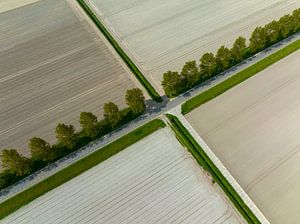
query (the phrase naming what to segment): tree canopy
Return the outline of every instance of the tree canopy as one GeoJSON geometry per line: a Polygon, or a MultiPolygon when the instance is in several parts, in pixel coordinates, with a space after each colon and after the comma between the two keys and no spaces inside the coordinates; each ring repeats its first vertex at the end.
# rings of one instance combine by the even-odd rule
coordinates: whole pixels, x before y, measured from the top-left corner
{"type": "Polygon", "coordinates": [[[143,92],[138,88],[134,88],[126,91],[125,100],[127,105],[130,107],[134,114],[140,114],[144,113],[146,107],[145,102],[145,98],[143,92]]]}
{"type": "Polygon", "coordinates": [[[250,39],[250,47],[254,53],[255,53],[265,48],[267,41],[266,29],[262,27],[257,27],[252,33],[250,39]]]}
{"type": "Polygon", "coordinates": [[[233,45],[233,46],[230,51],[231,51],[231,56],[234,62],[237,63],[241,62],[244,59],[245,55],[245,50],[247,46],[246,45],[246,39],[243,37],[239,36],[235,41],[233,45]]]}
{"type": "Polygon", "coordinates": [[[163,78],[162,85],[167,96],[170,97],[176,96],[179,92],[180,93],[183,87],[182,78],[179,74],[180,73],[176,72],[169,71],[163,74],[163,78]]]}
{"type": "Polygon", "coordinates": [[[76,145],[76,136],[75,129],[73,125],[66,125],[62,123],[59,123],[56,128],[55,133],[56,131],[56,137],[59,143],[60,143],[66,147],[70,149],[74,148],[76,145]]]}
{"type": "Polygon", "coordinates": [[[89,112],[82,112],[80,115],[80,124],[82,128],[86,135],[92,138],[94,138],[96,137],[98,133],[97,124],[98,121],[96,116],[93,113],[89,112]]]}
{"type": "Polygon", "coordinates": [[[266,36],[266,43],[268,46],[273,44],[277,42],[279,39],[280,33],[280,29],[279,25],[277,21],[274,20],[268,24],[263,28],[265,28],[266,36]]]}
{"type": "Polygon", "coordinates": [[[218,49],[216,56],[216,60],[218,68],[220,72],[225,70],[229,68],[231,65],[232,58],[230,50],[223,45],[218,49]]]}
{"type": "Polygon", "coordinates": [[[182,69],[181,74],[182,76],[185,80],[189,88],[193,86],[198,82],[200,77],[199,72],[199,70],[197,66],[196,61],[190,61],[186,62],[182,69]]]}
{"type": "Polygon", "coordinates": [[[49,143],[42,139],[38,137],[34,137],[29,140],[29,148],[33,157],[37,157],[41,159],[43,161],[48,161],[53,159],[54,158],[54,154],[52,151],[52,149],[49,143]]]}
{"type": "Polygon", "coordinates": [[[217,69],[217,62],[215,57],[213,53],[206,53],[201,57],[200,62],[200,69],[202,77],[206,79],[207,78],[211,77],[216,73],[217,69]]]}
{"type": "Polygon", "coordinates": [[[106,120],[106,121],[110,123],[112,127],[114,127],[120,122],[121,118],[121,117],[118,106],[112,102],[109,102],[104,104],[104,116],[106,120]]]}
{"type": "Polygon", "coordinates": [[[2,152],[1,156],[2,162],[2,166],[18,176],[22,176],[30,173],[31,170],[30,165],[29,159],[19,154],[16,149],[4,149],[2,152]]]}
{"type": "Polygon", "coordinates": [[[291,17],[292,19],[291,18],[292,22],[293,32],[296,32],[300,30],[300,8],[295,10],[294,10],[291,17]]]}

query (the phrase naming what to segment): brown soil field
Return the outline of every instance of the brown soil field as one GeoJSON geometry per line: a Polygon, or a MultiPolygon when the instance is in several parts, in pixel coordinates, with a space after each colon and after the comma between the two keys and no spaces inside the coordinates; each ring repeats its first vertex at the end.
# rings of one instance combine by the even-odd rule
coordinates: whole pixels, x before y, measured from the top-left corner
{"type": "Polygon", "coordinates": [[[102,119],[102,107],[105,102],[112,101],[122,108],[126,107],[124,97],[126,90],[138,86],[132,75],[112,50],[107,42],[85,18],[84,14],[78,9],[76,5],[66,1],[57,0],[28,1],[27,5],[21,6],[14,0],[11,6],[3,4],[9,10],[0,13],[0,106],[0,148],[19,148],[23,153],[28,154],[27,141],[30,137],[39,136],[53,143],[55,139],[54,130],[58,122],[74,124],[78,129],[80,112],[91,111],[102,119]]]}

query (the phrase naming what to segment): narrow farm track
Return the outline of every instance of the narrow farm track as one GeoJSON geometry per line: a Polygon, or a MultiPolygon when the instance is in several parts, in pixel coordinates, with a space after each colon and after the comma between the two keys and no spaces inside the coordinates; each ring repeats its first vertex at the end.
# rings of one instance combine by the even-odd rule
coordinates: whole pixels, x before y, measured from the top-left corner
{"type": "Polygon", "coordinates": [[[183,149],[169,128],[165,128],[155,132],[149,136],[129,147],[115,156],[94,167],[86,172],[41,197],[2,220],[2,224],[9,223],[52,223],[139,223],[197,223],[201,222],[219,224],[223,223],[238,224],[244,223],[239,216],[221,194],[217,187],[212,185],[208,178],[204,176],[201,170],[191,156],[183,149]]]}
{"type": "Polygon", "coordinates": [[[102,119],[102,108],[104,103],[112,101],[122,108],[126,107],[124,97],[126,90],[137,86],[133,80],[132,76],[107,45],[103,37],[99,37],[95,30],[91,27],[82,11],[72,9],[66,1],[56,0],[28,1],[26,6],[22,2],[14,0],[10,4],[10,10],[0,13],[0,105],[0,148],[17,148],[24,154],[28,155],[27,140],[34,136],[39,136],[54,144],[55,140],[54,130],[58,122],[70,123],[79,129],[79,114],[83,111],[91,111],[102,119]]]}

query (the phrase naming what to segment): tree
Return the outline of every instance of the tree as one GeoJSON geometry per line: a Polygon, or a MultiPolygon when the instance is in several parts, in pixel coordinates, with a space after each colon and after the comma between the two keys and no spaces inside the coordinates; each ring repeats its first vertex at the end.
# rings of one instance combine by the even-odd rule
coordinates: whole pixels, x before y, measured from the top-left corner
{"type": "Polygon", "coordinates": [[[218,49],[216,56],[216,58],[218,69],[219,71],[223,71],[229,68],[231,64],[232,58],[230,50],[223,45],[218,49]]]}
{"type": "Polygon", "coordinates": [[[181,92],[183,89],[183,80],[181,76],[180,76],[178,72],[174,72],[168,71],[167,72],[163,74],[163,78],[162,85],[166,95],[169,97],[174,97],[181,93],[181,92]]]}
{"type": "Polygon", "coordinates": [[[56,137],[59,143],[60,143],[69,149],[71,149],[75,147],[76,145],[76,136],[75,129],[73,125],[66,125],[62,123],[59,123],[56,128],[55,133],[56,131],[56,137]]]}
{"type": "Polygon", "coordinates": [[[280,37],[283,39],[289,36],[289,35],[293,30],[292,24],[293,26],[293,24],[289,15],[284,15],[286,16],[281,17],[278,22],[279,26],[280,33],[280,37]]]}
{"type": "Polygon", "coordinates": [[[134,88],[126,91],[125,100],[126,100],[126,104],[130,107],[134,114],[140,114],[144,113],[146,107],[145,102],[145,98],[142,91],[138,88],[134,88]]]}
{"type": "Polygon", "coordinates": [[[7,169],[18,176],[22,176],[30,173],[31,170],[30,165],[29,159],[21,155],[14,149],[4,149],[2,152],[1,156],[2,162],[2,167],[5,169],[7,169]]]}
{"type": "Polygon", "coordinates": [[[117,105],[112,102],[109,102],[104,104],[104,116],[106,120],[110,123],[112,127],[114,127],[120,122],[121,118],[121,116],[117,105]]]}
{"type": "Polygon", "coordinates": [[[89,112],[82,112],[80,115],[80,124],[82,128],[86,135],[94,139],[97,135],[98,134],[97,125],[97,118],[93,113],[89,112]]]}
{"type": "Polygon", "coordinates": [[[33,157],[37,157],[41,159],[43,161],[49,161],[53,159],[54,157],[55,156],[49,143],[42,139],[37,137],[34,137],[29,140],[29,146],[31,153],[33,157]]]}
{"type": "Polygon", "coordinates": [[[199,70],[196,64],[196,61],[188,61],[190,62],[186,62],[183,68],[181,73],[182,77],[186,80],[188,88],[190,88],[196,84],[199,80],[200,76],[199,75],[199,70]]]}
{"type": "Polygon", "coordinates": [[[292,18],[291,21],[292,19],[293,32],[296,32],[300,30],[300,9],[297,9],[293,11],[291,18],[292,18]]]}
{"type": "Polygon", "coordinates": [[[253,53],[257,52],[265,48],[267,43],[266,32],[265,28],[261,27],[257,27],[252,33],[251,37],[250,38],[250,47],[253,53]]]}
{"type": "Polygon", "coordinates": [[[274,20],[273,21],[269,23],[265,26],[266,36],[267,44],[268,46],[273,44],[277,42],[279,39],[280,32],[278,22],[274,20]]]}
{"type": "Polygon", "coordinates": [[[217,69],[217,64],[215,56],[214,57],[213,53],[206,53],[201,57],[200,62],[200,68],[201,74],[204,79],[211,77],[216,73],[217,69]]]}
{"type": "Polygon", "coordinates": [[[246,39],[243,37],[239,36],[235,41],[232,48],[231,49],[231,55],[235,63],[239,63],[240,62],[244,59],[245,55],[245,50],[247,46],[246,45],[246,39]]]}

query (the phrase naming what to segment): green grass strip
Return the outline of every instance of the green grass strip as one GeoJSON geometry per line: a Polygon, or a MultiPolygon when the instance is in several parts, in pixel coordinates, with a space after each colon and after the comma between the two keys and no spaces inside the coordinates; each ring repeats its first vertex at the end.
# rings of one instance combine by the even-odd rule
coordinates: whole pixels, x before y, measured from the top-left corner
{"type": "Polygon", "coordinates": [[[61,185],[89,169],[121,151],[159,129],[165,127],[165,125],[162,120],[156,119],[152,121],[133,131],[117,140],[69,166],[35,185],[0,204],[0,219],[1,219],[8,215],[37,198],[55,188],[61,185]]]}
{"type": "Polygon", "coordinates": [[[212,99],[220,95],[226,91],[258,73],[273,64],[292,53],[299,49],[300,49],[300,40],[298,40],[278,51],[265,58],[242,71],[224,81],[217,85],[204,92],[185,102],[182,106],[182,114],[186,114],[199,106],[212,99]]]}
{"type": "Polygon", "coordinates": [[[260,222],[257,218],[249,208],[227,180],[215,165],[205,152],[188,131],[182,124],[177,117],[168,114],[167,116],[171,123],[171,126],[180,142],[188,148],[188,149],[200,165],[211,174],[213,178],[219,185],[223,190],[235,206],[240,213],[241,213],[248,223],[255,224],[260,224],[260,222]]]}
{"type": "Polygon", "coordinates": [[[85,2],[84,0],[77,0],[78,2],[87,14],[92,20],[95,24],[118,53],[122,59],[130,69],[136,77],[145,88],[149,94],[155,101],[160,102],[162,101],[162,99],[151,84],[148,81],[141,72],[132,61],[115,40],[105,27],[99,20],[98,18],[89,7],[85,2]]]}

